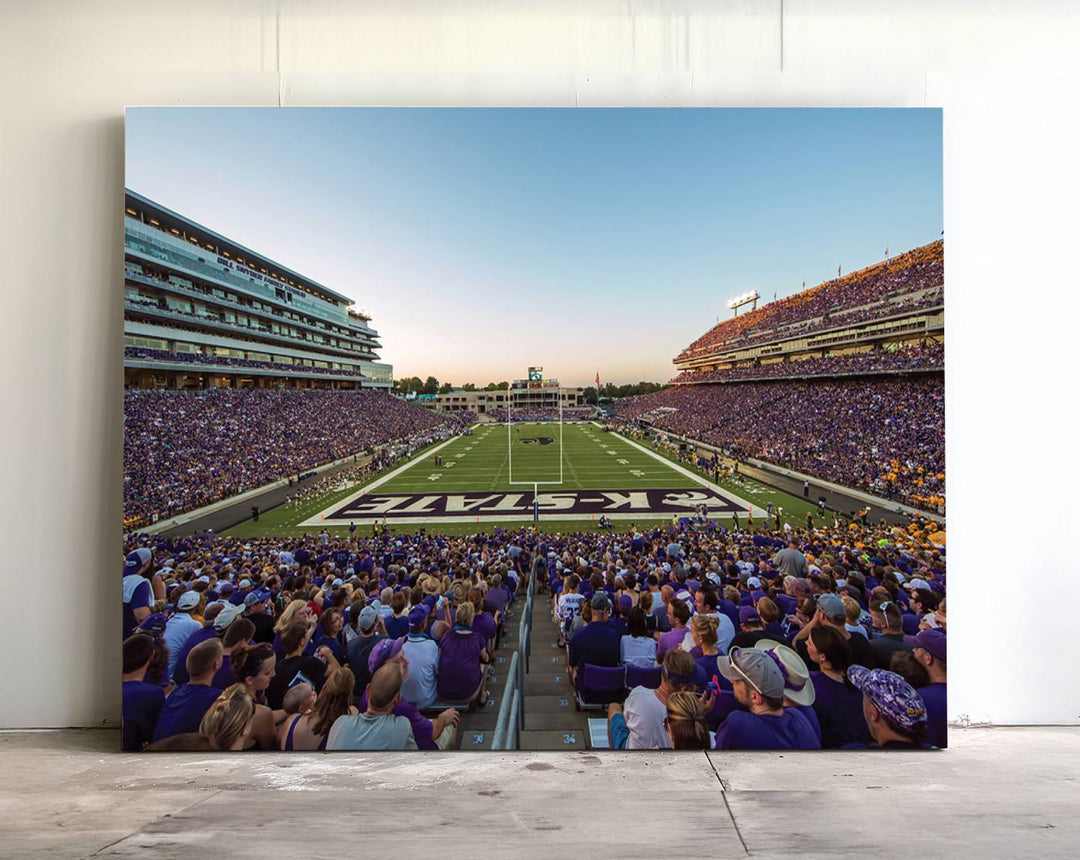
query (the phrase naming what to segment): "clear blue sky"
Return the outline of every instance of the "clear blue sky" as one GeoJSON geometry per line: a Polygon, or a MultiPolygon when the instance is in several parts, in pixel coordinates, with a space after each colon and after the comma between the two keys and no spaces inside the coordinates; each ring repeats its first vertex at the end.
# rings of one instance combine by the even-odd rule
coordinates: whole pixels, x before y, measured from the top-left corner
{"type": "Polygon", "coordinates": [[[371,315],[397,376],[430,374],[459,385],[520,377],[534,363],[569,385],[590,384],[598,370],[603,382],[665,381],[674,374],[671,358],[724,315],[726,299],[755,287],[768,301],[862,266],[936,239],[943,228],[941,114],[938,109],[838,110],[345,109],[138,108],[127,111],[127,186],[342,293],[371,315]]]}

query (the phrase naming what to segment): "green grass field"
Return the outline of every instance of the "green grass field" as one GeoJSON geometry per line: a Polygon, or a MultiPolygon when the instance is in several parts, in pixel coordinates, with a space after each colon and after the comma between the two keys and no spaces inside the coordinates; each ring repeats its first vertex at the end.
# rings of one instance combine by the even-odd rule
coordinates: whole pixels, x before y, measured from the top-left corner
{"type": "MultiPolygon", "coordinates": [[[[479,424],[472,435],[458,437],[443,445],[425,449],[411,460],[365,482],[312,499],[299,508],[284,506],[263,513],[258,523],[246,521],[225,533],[241,537],[288,536],[317,532],[326,526],[332,533],[347,530],[348,521],[324,521],[320,519],[363,491],[365,495],[444,494],[531,493],[536,481],[540,494],[576,491],[702,490],[701,483],[681,469],[702,477],[724,496],[763,508],[769,503],[783,507],[785,520],[801,527],[810,504],[749,479],[724,480],[712,485],[711,475],[673,459],[665,452],[645,442],[634,443],[591,424],[516,424],[508,433],[506,424],[479,424]]],[[[531,514],[522,514],[494,522],[487,518],[432,519],[428,528],[452,535],[532,524],[531,514]]],[[[594,517],[547,517],[541,512],[539,529],[562,532],[597,528],[594,517]]],[[[671,522],[671,513],[643,512],[632,518],[640,526],[671,522]]],[[[421,525],[420,521],[396,523],[390,519],[393,530],[412,531],[421,525]]],[[[370,520],[357,515],[359,533],[371,534],[370,520]]]]}

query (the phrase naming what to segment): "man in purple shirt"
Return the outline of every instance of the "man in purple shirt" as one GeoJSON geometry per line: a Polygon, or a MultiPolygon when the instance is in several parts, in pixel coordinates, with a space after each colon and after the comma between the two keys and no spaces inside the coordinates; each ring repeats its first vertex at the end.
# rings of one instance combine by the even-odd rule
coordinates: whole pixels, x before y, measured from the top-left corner
{"type": "Polygon", "coordinates": [[[138,632],[124,641],[123,648],[122,733],[122,749],[126,751],[138,751],[150,743],[161,710],[165,703],[164,692],[160,686],[145,681],[145,676],[155,652],[155,644],[152,637],[138,632]]]}
{"type": "Polygon", "coordinates": [[[736,701],[747,710],[733,710],[725,719],[716,733],[715,749],[820,749],[820,740],[804,714],[798,708],[784,708],[785,678],[780,667],[770,654],[760,650],[733,648],[727,657],[717,657],[717,666],[721,675],[731,681],[736,701]]]}
{"type": "Polygon", "coordinates": [[[569,654],[569,670],[572,681],[577,685],[581,669],[586,663],[604,667],[616,667],[620,665],[620,635],[608,623],[612,604],[606,593],[599,590],[591,599],[591,622],[579,629],[570,641],[569,654]]]}
{"type": "Polygon", "coordinates": [[[202,718],[221,691],[212,685],[213,677],[222,666],[223,648],[220,640],[213,638],[196,646],[188,655],[186,663],[190,681],[172,692],[160,713],[153,737],[154,742],[173,735],[198,732],[202,718]]]}
{"type": "Polygon", "coordinates": [[[905,637],[905,644],[913,650],[914,657],[926,670],[930,680],[929,684],[918,689],[918,693],[926,708],[927,728],[927,741],[935,746],[943,749],[947,747],[947,670],[946,666],[947,642],[945,631],[940,629],[930,629],[919,632],[915,637],[905,637]]]}

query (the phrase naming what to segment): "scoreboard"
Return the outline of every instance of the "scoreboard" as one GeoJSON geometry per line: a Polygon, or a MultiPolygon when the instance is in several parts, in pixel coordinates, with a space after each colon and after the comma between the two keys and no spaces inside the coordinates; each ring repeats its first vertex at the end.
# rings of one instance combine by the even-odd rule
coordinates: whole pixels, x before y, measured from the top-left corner
{"type": "Polygon", "coordinates": [[[543,387],[543,367],[528,367],[528,387],[531,389],[538,389],[543,387]]]}

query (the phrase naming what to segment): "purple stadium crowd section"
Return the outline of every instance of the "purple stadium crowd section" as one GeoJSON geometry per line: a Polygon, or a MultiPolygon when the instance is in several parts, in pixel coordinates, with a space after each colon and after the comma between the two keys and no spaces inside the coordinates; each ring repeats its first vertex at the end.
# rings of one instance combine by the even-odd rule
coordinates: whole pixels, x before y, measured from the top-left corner
{"type": "Polygon", "coordinates": [[[937,241],[881,263],[843,276],[719,323],[695,341],[680,354],[677,361],[705,356],[715,352],[745,347],[758,343],[803,335],[819,330],[862,322],[898,313],[940,305],[943,301],[944,255],[943,241],[937,241]]]}
{"type": "Polygon", "coordinates": [[[417,434],[448,434],[473,421],[473,413],[446,414],[430,412],[378,391],[284,390],[215,388],[200,390],[127,390],[124,399],[124,523],[127,529],[191,510],[368,449],[417,434]]]}
{"type": "Polygon", "coordinates": [[[746,380],[763,380],[790,377],[834,376],[848,374],[864,374],[944,370],[944,344],[932,343],[922,346],[909,347],[893,351],[875,350],[844,355],[812,358],[764,365],[742,366],[706,371],[685,371],[671,380],[671,384],[676,384],[746,380]]]}
{"type": "Polygon", "coordinates": [[[451,747],[461,710],[483,693],[488,663],[508,607],[521,600],[528,580],[551,595],[551,611],[567,641],[567,667],[579,696],[605,695],[611,747],[630,749],[714,747],[720,749],[919,748],[946,746],[946,555],[933,525],[914,519],[907,528],[856,524],[814,529],[694,530],[686,526],[640,531],[545,535],[529,529],[475,536],[415,535],[238,539],[203,533],[177,539],[133,534],[125,544],[123,602],[123,743],[125,749],[433,749],[451,747]],[[608,672],[627,681],[598,691],[589,679],[608,672]]]}
{"type": "Polygon", "coordinates": [[[945,435],[944,380],[941,374],[671,387],[655,393],[627,399],[619,404],[619,418],[631,420],[646,419],[656,428],[716,446],[736,458],[749,457],[921,508],[944,508],[944,471],[945,435]]]}

